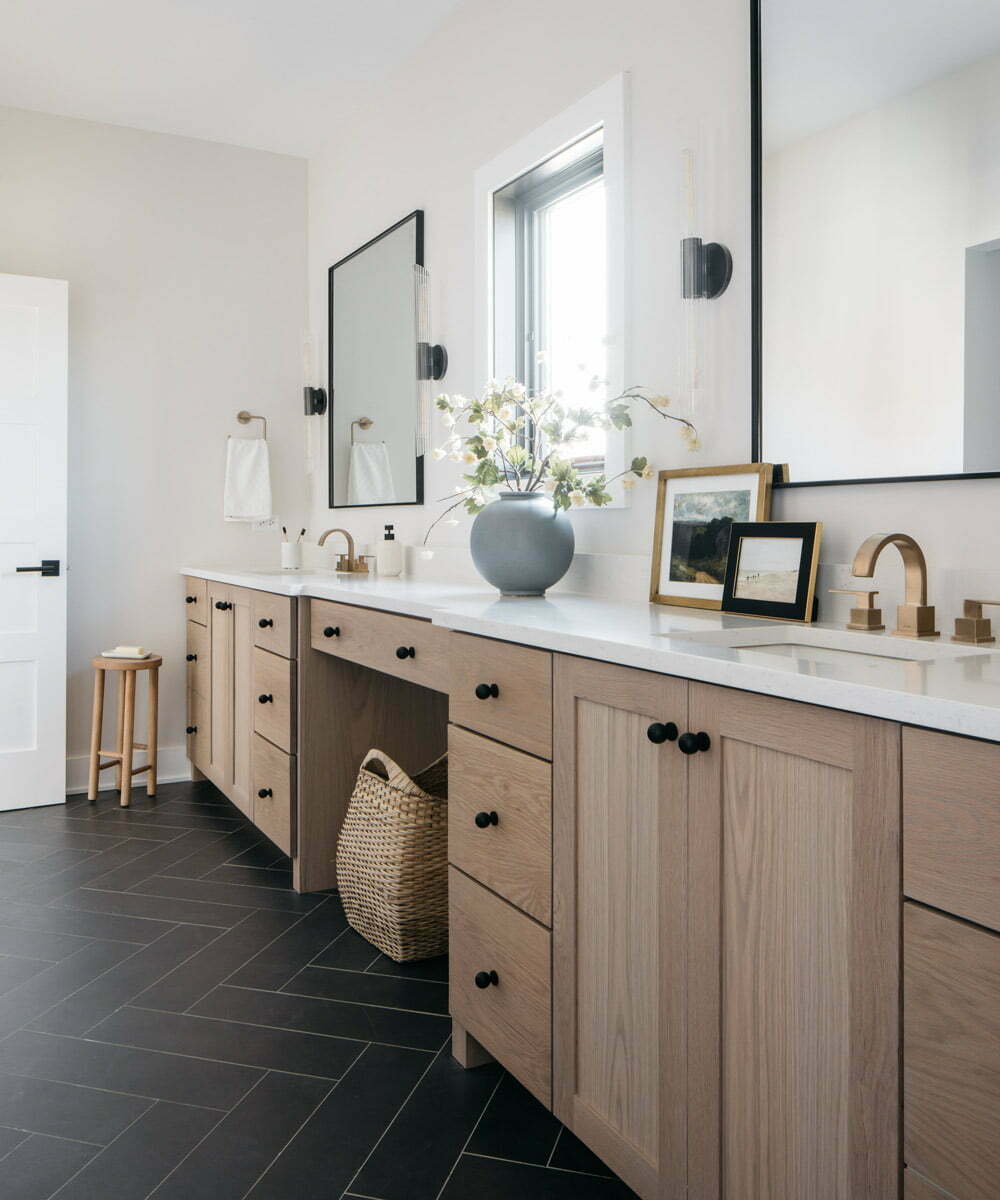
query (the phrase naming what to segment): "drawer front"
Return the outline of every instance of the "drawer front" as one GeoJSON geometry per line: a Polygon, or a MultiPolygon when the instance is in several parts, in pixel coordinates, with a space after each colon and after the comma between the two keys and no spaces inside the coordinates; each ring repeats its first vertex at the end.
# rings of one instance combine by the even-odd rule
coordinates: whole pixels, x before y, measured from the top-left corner
{"type": "Polygon", "coordinates": [[[319,600],[311,600],[311,645],[316,649],[441,692],[447,691],[447,656],[450,643],[448,632],[421,620],[354,606],[319,600]]]}
{"type": "Polygon", "coordinates": [[[187,728],[192,731],[187,733],[187,757],[200,770],[207,773],[210,766],[210,718],[208,702],[201,694],[189,690],[187,696],[187,728]]]}
{"type": "Polygon", "coordinates": [[[909,1167],[949,1194],[965,1200],[995,1200],[1000,1172],[1000,936],[906,902],[904,906],[904,1120],[905,1160],[909,1167]]]}
{"type": "Polygon", "coordinates": [[[252,704],[254,713],[253,730],[284,751],[294,754],[294,689],[295,683],[293,662],[256,647],[253,653],[253,673],[252,704]]]}
{"type": "Polygon", "coordinates": [[[296,603],[292,598],[264,592],[254,592],[252,599],[252,629],[255,645],[287,658],[296,658],[296,631],[295,627],[296,603]]]}
{"type": "Polygon", "coordinates": [[[188,619],[203,625],[208,624],[208,608],[207,581],[191,577],[183,578],[186,615],[188,619]]]}
{"type": "Polygon", "coordinates": [[[455,1018],[547,1107],[551,1107],[551,1012],[550,933],[453,867],[449,871],[450,931],[450,1009],[455,1018]],[[476,973],[496,971],[497,983],[481,988],[475,984],[476,973]]]}
{"type": "Polygon", "coordinates": [[[903,839],[904,891],[907,896],[1000,931],[1000,745],[910,728],[903,729],[903,839]]]}
{"type": "Polygon", "coordinates": [[[253,811],[252,818],[255,825],[286,854],[291,856],[294,836],[293,820],[294,769],[296,760],[255,733],[253,738],[251,771],[253,811]]]}
{"type": "Polygon", "coordinates": [[[551,764],[452,725],[449,729],[449,857],[453,864],[547,926],[551,925],[551,764]]]}
{"type": "Polygon", "coordinates": [[[190,619],[186,624],[186,665],[188,690],[196,692],[203,696],[209,696],[211,673],[209,636],[207,627],[190,619]]]}
{"type": "Polygon", "coordinates": [[[552,657],[549,652],[460,633],[452,633],[448,656],[451,663],[449,694],[450,716],[453,722],[547,759],[551,759],[552,739],[552,657]]]}
{"type": "Polygon", "coordinates": [[[908,1169],[904,1173],[904,1200],[949,1200],[945,1193],[939,1190],[913,1171],[908,1169]]]}

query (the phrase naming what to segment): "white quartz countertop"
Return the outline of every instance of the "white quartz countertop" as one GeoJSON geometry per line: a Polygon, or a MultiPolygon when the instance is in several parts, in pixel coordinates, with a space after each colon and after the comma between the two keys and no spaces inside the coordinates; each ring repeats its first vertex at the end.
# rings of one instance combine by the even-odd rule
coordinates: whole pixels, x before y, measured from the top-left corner
{"type": "MultiPolygon", "coordinates": [[[[1000,742],[1000,651],[953,647],[944,636],[939,658],[915,659],[877,656],[882,638],[887,653],[899,654],[901,639],[878,633],[861,635],[874,653],[801,653],[791,646],[744,648],[699,643],[692,635],[700,632],[717,637],[722,630],[774,628],[775,623],[703,610],[608,600],[556,591],[543,598],[504,598],[486,587],[306,571],[252,571],[190,567],[182,574],[285,595],[315,597],[423,618],[450,629],[687,678],[1000,742]]],[[[932,653],[924,640],[913,653],[932,653]]],[[[837,630],[842,626],[826,624],[810,628],[837,630]]]]}

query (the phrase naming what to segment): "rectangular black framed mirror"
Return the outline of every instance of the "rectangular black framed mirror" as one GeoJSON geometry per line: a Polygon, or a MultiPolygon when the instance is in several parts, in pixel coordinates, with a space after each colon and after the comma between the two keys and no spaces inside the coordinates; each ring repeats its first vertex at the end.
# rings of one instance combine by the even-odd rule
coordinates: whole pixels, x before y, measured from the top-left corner
{"type": "Polygon", "coordinates": [[[1000,472],[1000,5],[971,0],[915,0],[877,7],[855,0],[832,6],[820,0],[751,0],[752,212],[752,447],[754,460],[789,463],[790,486],[994,477],[1000,472]]]}
{"type": "Polygon", "coordinates": [[[418,338],[424,252],[424,213],[417,209],[328,268],[328,330],[330,409],[328,423],[329,507],[333,508],[418,504],[424,503],[423,388],[419,367],[418,338]]]}

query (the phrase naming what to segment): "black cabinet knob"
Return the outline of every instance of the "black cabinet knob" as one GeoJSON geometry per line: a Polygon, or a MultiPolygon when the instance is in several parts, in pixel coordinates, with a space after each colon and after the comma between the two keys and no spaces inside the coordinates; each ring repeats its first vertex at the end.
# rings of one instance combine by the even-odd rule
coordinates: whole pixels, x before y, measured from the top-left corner
{"type": "Polygon", "coordinates": [[[198,656],[194,653],[188,653],[186,656],[186,661],[191,662],[196,661],[198,656]]]}
{"type": "Polygon", "coordinates": [[[224,611],[228,610],[232,608],[231,602],[223,601],[215,601],[215,607],[217,610],[224,611]]]}
{"type": "Polygon", "coordinates": [[[339,637],[340,635],[340,628],[328,626],[323,629],[323,634],[326,638],[339,637]]]}
{"type": "Polygon", "coordinates": [[[657,744],[661,744],[666,741],[675,741],[678,737],[678,726],[673,722],[662,723],[658,722],[654,722],[647,728],[647,736],[652,743],[657,744]]]}
{"type": "Polygon", "coordinates": [[[710,747],[711,743],[709,735],[703,731],[698,733],[686,732],[678,739],[678,747],[683,753],[690,755],[700,751],[707,751],[710,747]]]}
{"type": "Polygon", "coordinates": [[[397,658],[402,660],[408,658],[415,658],[415,647],[398,646],[395,652],[397,658]]]}
{"type": "Polygon", "coordinates": [[[477,827],[484,829],[498,824],[499,818],[497,812],[493,811],[480,811],[475,814],[474,821],[477,827]]]}
{"type": "Polygon", "coordinates": [[[480,971],[475,974],[474,981],[477,988],[484,989],[492,985],[495,986],[499,983],[498,973],[494,970],[489,971],[480,971]]]}
{"type": "Polygon", "coordinates": [[[273,619],[267,618],[260,618],[258,622],[259,627],[263,629],[269,627],[273,627],[273,619]]]}
{"type": "Polygon", "coordinates": [[[185,598],[187,604],[192,604],[197,602],[197,597],[192,595],[187,595],[185,598]]]}
{"type": "Polygon", "coordinates": [[[261,694],[257,697],[260,704],[265,704],[273,701],[273,694],[261,694]]]}
{"type": "Polygon", "coordinates": [[[495,683],[489,684],[481,683],[475,687],[475,696],[481,700],[485,700],[489,698],[497,698],[499,695],[499,686],[495,683]]]}
{"type": "Polygon", "coordinates": [[[198,726],[194,725],[188,725],[186,728],[186,734],[191,735],[197,733],[198,726]]]}
{"type": "Polygon", "coordinates": [[[273,795],[272,789],[268,788],[260,788],[257,793],[258,797],[262,799],[270,797],[273,795]]]}

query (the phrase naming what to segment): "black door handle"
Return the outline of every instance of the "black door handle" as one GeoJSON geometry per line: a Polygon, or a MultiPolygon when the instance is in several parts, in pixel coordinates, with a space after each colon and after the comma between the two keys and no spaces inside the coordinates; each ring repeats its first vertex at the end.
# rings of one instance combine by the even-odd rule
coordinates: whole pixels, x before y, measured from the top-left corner
{"type": "Polygon", "coordinates": [[[413,647],[399,646],[395,651],[397,658],[401,659],[411,658],[415,658],[415,648],[413,647]]]}
{"type": "Polygon", "coordinates": [[[273,702],[273,694],[261,694],[257,697],[260,704],[265,704],[269,702],[273,702]]]}
{"type": "Polygon", "coordinates": [[[186,728],[186,734],[191,735],[197,733],[198,727],[195,725],[188,725],[186,728]]]}
{"type": "Polygon", "coordinates": [[[475,814],[474,821],[477,827],[484,829],[492,825],[496,826],[500,820],[496,811],[480,811],[475,814]]]}
{"type": "Polygon", "coordinates": [[[481,683],[475,687],[475,694],[478,699],[485,700],[491,697],[496,699],[499,695],[499,686],[495,683],[489,684],[481,683]]]}
{"type": "Polygon", "coordinates": [[[475,974],[474,981],[477,988],[484,989],[492,985],[495,986],[499,983],[498,973],[494,970],[489,971],[480,971],[475,974]]]}
{"type": "Polygon", "coordinates": [[[662,723],[654,722],[647,728],[647,736],[652,743],[657,744],[661,744],[666,741],[675,741],[678,737],[678,726],[673,722],[662,723]]]}
{"type": "Polygon", "coordinates": [[[197,654],[191,653],[186,654],[186,661],[192,662],[197,660],[197,654]]]}
{"type": "Polygon", "coordinates": [[[260,618],[258,622],[259,627],[263,629],[264,628],[273,627],[273,619],[267,618],[260,618]]]}
{"type": "Polygon", "coordinates": [[[330,626],[324,628],[323,633],[326,638],[340,637],[340,627],[328,627],[330,626]]]}
{"type": "Polygon", "coordinates": [[[215,607],[217,610],[224,611],[232,608],[231,602],[221,601],[215,601],[215,607]]]}
{"type": "Polygon", "coordinates": [[[273,796],[273,791],[269,788],[262,788],[258,790],[258,797],[263,799],[273,796]]]}
{"type": "Polygon", "coordinates": [[[691,755],[700,751],[707,751],[710,747],[711,743],[709,735],[703,731],[698,733],[686,732],[678,739],[678,747],[685,755],[691,755]]]}
{"type": "Polygon", "coordinates": [[[197,597],[193,595],[187,595],[185,598],[187,604],[192,604],[197,602],[197,597]]]}
{"type": "Polygon", "coordinates": [[[37,573],[44,577],[58,577],[60,574],[60,564],[59,560],[42,560],[41,564],[37,566],[24,566],[16,568],[16,573],[37,573]]]}

